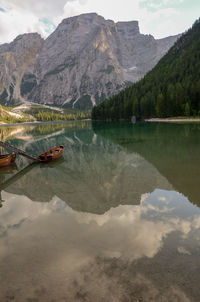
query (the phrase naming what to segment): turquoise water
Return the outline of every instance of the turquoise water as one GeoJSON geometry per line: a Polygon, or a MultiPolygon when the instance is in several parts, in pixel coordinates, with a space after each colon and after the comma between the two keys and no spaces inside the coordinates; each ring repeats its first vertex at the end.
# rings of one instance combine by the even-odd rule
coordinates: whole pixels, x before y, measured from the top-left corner
{"type": "Polygon", "coordinates": [[[0,196],[1,200],[0,217],[0,301],[25,301],[29,302],[44,301],[159,301],[200,301],[200,260],[200,124],[101,124],[92,124],[88,122],[50,125],[5,127],[0,128],[0,134],[3,140],[36,156],[44,151],[61,144],[65,145],[64,157],[49,164],[30,164],[29,160],[18,156],[16,165],[0,170],[0,196]]]}

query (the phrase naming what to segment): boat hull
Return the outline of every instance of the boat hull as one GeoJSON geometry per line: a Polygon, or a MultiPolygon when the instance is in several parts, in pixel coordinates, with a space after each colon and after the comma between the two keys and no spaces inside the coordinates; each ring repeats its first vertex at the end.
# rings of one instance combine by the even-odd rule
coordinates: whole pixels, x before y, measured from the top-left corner
{"type": "Polygon", "coordinates": [[[8,154],[4,155],[0,155],[0,168],[2,167],[6,167],[10,165],[11,163],[15,162],[16,156],[16,154],[8,154]]]}
{"type": "Polygon", "coordinates": [[[12,153],[11,163],[14,163],[16,159],[16,154],[14,153],[12,153]]]}
{"type": "Polygon", "coordinates": [[[46,163],[50,162],[59,158],[63,155],[64,150],[64,146],[58,146],[56,147],[55,147],[46,152],[42,153],[39,157],[40,162],[44,162],[46,163]]]}

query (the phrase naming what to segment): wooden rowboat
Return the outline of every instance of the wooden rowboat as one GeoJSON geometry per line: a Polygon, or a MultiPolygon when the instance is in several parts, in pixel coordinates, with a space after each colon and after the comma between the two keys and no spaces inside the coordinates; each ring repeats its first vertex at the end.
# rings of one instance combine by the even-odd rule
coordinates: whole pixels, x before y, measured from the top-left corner
{"type": "Polygon", "coordinates": [[[16,158],[16,154],[14,153],[10,154],[0,155],[0,168],[3,167],[9,166],[11,163],[15,162],[16,158]]]}
{"type": "Polygon", "coordinates": [[[64,151],[64,146],[60,145],[62,146],[58,146],[51,149],[50,150],[39,155],[39,160],[42,162],[50,162],[62,156],[64,151]]]}
{"type": "MultiPolygon", "coordinates": [[[[22,150],[12,146],[7,143],[0,141],[0,146],[1,146],[14,152],[11,155],[12,157],[11,158],[9,164],[7,160],[6,165],[9,165],[10,163],[15,161],[16,155],[17,154],[21,155],[36,162],[50,162],[62,156],[62,155],[64,151],[64,146],[62,145],[55,147],[41,154],[37,157],[30,154],[22,150]]],[[[11,156],[10,155],[9,153],[7,156],[11,156]]],[[[0,166],[1,168],[1,163],[0,166]]]]}

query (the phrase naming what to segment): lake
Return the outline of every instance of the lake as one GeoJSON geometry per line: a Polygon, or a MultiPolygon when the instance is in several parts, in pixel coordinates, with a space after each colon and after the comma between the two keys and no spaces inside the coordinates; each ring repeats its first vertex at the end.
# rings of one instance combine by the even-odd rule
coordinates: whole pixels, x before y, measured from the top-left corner
{"type": "Polygon", "coordinates": [[[18,156],[16,164],[0,170],[0,301],[5,302],[73,302],[122,302],[158,302],[189,302],[200,302],[200,124],[186,124],[138,123],[134,125],[127,123],[107,123],[76,122],[63,124],[5,126],[0,128],[1,139],[36,156],[54,146],[65,145],[64,157],[49,164],[31,164],[30,160],[18,156]]]}

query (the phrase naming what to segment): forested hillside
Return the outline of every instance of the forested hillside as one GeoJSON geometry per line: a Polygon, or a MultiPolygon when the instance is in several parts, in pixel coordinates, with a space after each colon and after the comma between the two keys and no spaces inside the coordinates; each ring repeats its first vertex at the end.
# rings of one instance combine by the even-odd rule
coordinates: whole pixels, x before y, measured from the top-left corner
{"type": "Polygon", "coordinates": [[[182,116],[200,116],[200,18],[194,24],[186,33],[181,36],[175,44],[169,51],[160,61],[152,71],[147,74],[144,78],[135,84],[106,100],[101,104],[93,108],[92,115],[92,119],[110,119],[114,120],[123,119],[127,119],[134,115],[138,117],[159,117],[182,116]]]}

